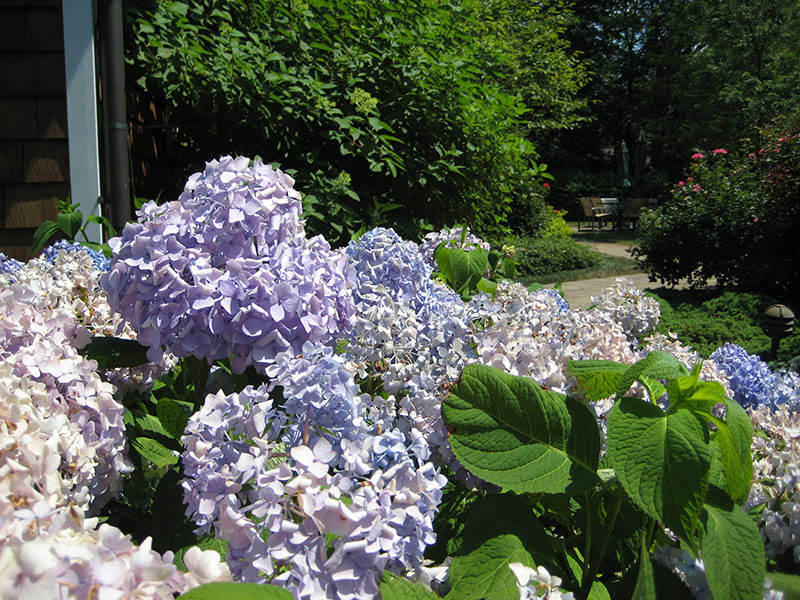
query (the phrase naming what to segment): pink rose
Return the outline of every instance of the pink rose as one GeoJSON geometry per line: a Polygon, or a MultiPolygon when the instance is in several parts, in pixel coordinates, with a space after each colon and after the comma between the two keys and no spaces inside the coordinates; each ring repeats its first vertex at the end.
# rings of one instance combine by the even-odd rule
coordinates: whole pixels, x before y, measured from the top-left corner
{"type": "Polygon", "coordinates": [[[678,184],[678,185],[682,187],[686,185],[687,184],[683,181],[679,181],[678,184]]]}
{"type": "Polygon", "coordinates": [[[729,153],[728,152],[726,149],[718,148],[719,149],[714,149],[711,153],[715,155],[720,154],[724,155],[729,153]]]}
{"type": "Polygon", "coordinates": [[[551,186],[550,185],[549,183],[545,182],[544,184],[543,182],[543,187],[544,187],[549,190],[551,186]]]}
{"type": "Polygon", "coordinates": [[[700,185],[695,185],[692,187],[692,191],[697,192],[701,191],[702,189],[700,185]]]}
{"type": "Polygon", "coordinates": [[[703,158],[704,158],[704,154],[700,153],[696,153],[691,156],[692,161],[693,160],[699,160],[703,158]]]}

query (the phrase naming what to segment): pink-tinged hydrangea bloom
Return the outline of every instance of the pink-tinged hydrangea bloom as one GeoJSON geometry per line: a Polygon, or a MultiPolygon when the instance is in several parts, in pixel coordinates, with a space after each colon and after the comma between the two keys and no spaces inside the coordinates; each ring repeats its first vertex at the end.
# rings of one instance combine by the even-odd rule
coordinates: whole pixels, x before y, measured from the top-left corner
{"type": "Polygon", "coordinates": [[[96,270],[88,255],[74,255],[61,251],[54,265],[41,260],[30,261],[18,274],[17,283],[0,288],[0,364],[3,370],[3,385],[10,390],[16,390],[0,408],[4,416],[1,460],[25,466],[13,471],[3,481],[19,506],[45,499],[56,507],[72,500],[95,511],[119,490],[122,475],[133,468],[127,461],[122,406],[114,400],[112,385],[102,381],[96,370],[96,363],[82,357],[76,351],[90,339],[90,328],[101,330],[115,319],[92,283],[96,281],[96,270]],[[94,273],[94,279],[82,268],[87,265],[94,273]]]}
{"type": "Polygon", "coordinates": [[[138,598],[150,600],[167,600],[205,583],[230,580],[229,571],[216,552],[191,548],[184,554],[184,562],[189,572],[183,573],[174,565],[171,551],[161,555],[151,549],[151,539],[147,538],[137,546],[117,528],[106,524],[98,525],[97,519],[85,519],[81,510],[73,505],[54,510],[41,501],[31,509],[19,510],[0,526],[0,597],[9,600],[32,600],[37,599],[84,600],[90,598],[138,598]]]}
{"type": "Polygon", "coordinates": [[[797,414],[786,405],[771,406],[765,403],[748,409],[755,430],[760,434],[753,437],[752,449],[754,473],[753,484],[745,509],[763,505],[759,526],[764,540],[767,557],[774,558],[791,551],[794,562],[800,563],[800,428],[797,422],[797,414]]]}
{"type": "Polygon", "coordinates": [[[503,310],[492,317],[494,324],[475,334],[478,355],[482,363],[499,368],[512,374],[530,377],[539,384],[563,393],[579,394],[576,380],[567,373],[566,368],[568,360],[593,359],[606,359],[630,363],[635,362],[635,353],[631,350],[630,343],[621,326],[603,311],[563,311],[559,301],[546,291],[529,292],[520,284],[503,281],[498,285],[496,297],[503,310]]]}
{"type": "Polygon", "coordinates": [[[660,305],[656,300],[646,297],[642,291],[634,286],[630,280],[623,278],[617,278],[615,284],[603,290],[600,296],[591,299],[594,310],[598,310],[606,313],[615,321],[621,325],[625,334],[632,340],[655,329],[660,317],[660,305]]]}
{"type": "Polygon", "coordinates": [[[350,289],[352,285],[347,259],[342,252],[332,250],[321,236],[306,240],[300,216],[300,194],[294,188],[292,178],[257,159],[223,157],[207,163],[205,171],[191,176],[178,200],[159,206],[150,201],[138,213],[138,222],[126,225],[121,237],[110,242],[114,254],[112,271],[101,279],[111,303],[138,333],[139,342],[149,347],[148,357],[156,362],[165,349],[179,357],[192,355],[210,361],[231,356],[234,369],[239,373],[252,364],[262,370],[282,351],[300,352],[305,341],[330,343],[347,327],[354,310],[350,289]]]}

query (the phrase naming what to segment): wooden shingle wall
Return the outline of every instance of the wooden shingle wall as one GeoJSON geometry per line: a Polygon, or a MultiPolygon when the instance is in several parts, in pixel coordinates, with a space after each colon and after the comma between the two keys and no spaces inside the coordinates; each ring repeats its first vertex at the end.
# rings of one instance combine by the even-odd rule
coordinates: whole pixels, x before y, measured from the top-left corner
{"type": "Polygon", "coordinates": [[[66,96],[61,0],[0,0],[0,252],[21,260],[26,258],[34,230],[45,220],[54,220],[57,214],[57,199],[65,199],[69,194],[69,175],[66,96]]]}

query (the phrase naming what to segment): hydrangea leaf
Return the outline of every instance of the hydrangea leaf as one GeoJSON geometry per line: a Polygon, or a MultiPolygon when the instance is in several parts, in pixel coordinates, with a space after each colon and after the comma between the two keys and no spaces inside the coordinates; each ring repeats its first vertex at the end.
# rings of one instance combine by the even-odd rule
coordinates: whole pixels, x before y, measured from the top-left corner
{"type": "Polygon", "coordinates": [[[134,340],[101,336],[95,336],[78,352],[83,356],[88,359],[97,361],[99,367],[107,369],[138,366],[147,363],[147,348],[134,340]]]}
{"type": "Polygon", "coordinates": [[[288,590],[275,586],[266,584],[248,583],[215,582],[199,586],[179,596],[179,600],[292,600],[293,596],[288,590]]]}
{"type": "Polygon", "coordinates": [[[722,492],[714,487],[702,515],[703,533],[701,543],[702,556],[705,564],[708,583],[713,597],[733,600],[762,597],[766,572],[764,547],[762,539],[757,527],[749,515],[737,506],[722,492]]]}
{"type": "Polygon", "coordinates": [[[469,365],[463,371],[460,379],[443,403],[442,412],[445,422],[451,429],[449,440],[454,453],[461,463],[478,476],[505,489],[519,492],[579,494],[597,483],[596,472],[600,446],[599,431],[594,417],[588,408],[572,398],[543,389],[528,378],[512,376],[498,369],[483,365],[469,365]]]}
{"type": "Polygon", "coordinates": [[[694,533],[699,525],[699,517],[705,498],[711,463],[711,452],[708,446],[708,428],[700,417],[684,410],[669,415],[656,405],[635,398],[627,397],[619,400],[611,410],[608,420],[608,455],[621,483],[633,502],[649,515],[663,522],[691,544],[695,543],[694,533]]]}
{"type": "Polygon", "coordinates": [[[164,467],[178,463],[178,458],[166,447],[152,438],[144,437],[137,437],[131,441],[131,446],[144,458],[150,461],[158,467],[164,467]]]}
{"type": "Polygon", "coordinates": [[[560,569],[554,558],[552,540],[541,523],[536,517],[528,503],[516,494],[495,494],[479,500],[473,504],[466,519],[466,524],[461,534],[461,544],[457,554],[469,554],[488,540],[501,534],[511,534],[518,537],[538,565],[545,566],[551,574],[560,575],[560,569]]]}
{"type": "Polygon", "coordinates": [[[383,600],[434,600],[439,597],[420,584],[416,583],[387,571],[384,571],[383,580],[380,585],[381,596],[383,600]]]}
{"type": "Polygon", "coordinates": [[[623,375],[616,391],[617,397],[620,398],[626,393],[633,383],[643,375],[647,376],[654,379],[673,379],[679,377],[688,375],[688,371],[684,365],[673,356],[665,351],[656,351],[649,352],[648,356],[627,368],[623,375]]]}
{"type": "Polygon", "coordinates": [[[598,401],[615,394],[624,374],[629,367],[625,364],[609,360],[569,360],[567,366],[568,372],[576,378],[587,399],[591,401],[598,401]]]}
{"type": "Polygon", "coordinates": [[[159,421],[164,428],[173,438],[178,439],[183,435],[186,425],[188,421],[188,417],[186,413],[177,402],[169,398],[163,398],[158,401],[157,408],[157,413],[159,421]]]}
{"type": "Polygon", "coordinates": [[[175,469],[171,469],[164,474],[159,481],[152,502],[151,509],[153,548],[159,552],[163,552],[189,546],[196,541],[196,537],[193,533],[195,526],[185,515],[185,506],[183,502],[183,490],[181,486],[182,473],[175,469]]]}
{"type": "Polygon", "coordinates": [[[740,505],[748,498],[753,476],[753,469],[752,456],[750,451],[753,435],[753,428],[752,423],[746,411],[734,401],[726,401],[726,417],[724,421],[710,414],[706,416],[716,427],[716,431],[712,440],[712,444],[715,448],[715,454],[721,463],[723,479],[723,490],[740,505]]]}
{"type": "Polygon", "coordinates": [[[510,563],[518,562],[535,569],[537,565],[521,540],[513,534],[502,534],[487,540],[469,554],[455,557],[449,568],[449,580],[452,587],[446,598],[450,600],[472,599],[493,600],[504,600],[518,596],[516,576],[509,567],[510,563]]]}
{"type": "Polygon", "coordinates": [[[475,289],[486,271],[488,264],[488,253],[482,249],[466,251],[441,244],[435,251],[434,256],[437,265],[444,276],[447,284],[458,293],[463,294],[475,289]]]}

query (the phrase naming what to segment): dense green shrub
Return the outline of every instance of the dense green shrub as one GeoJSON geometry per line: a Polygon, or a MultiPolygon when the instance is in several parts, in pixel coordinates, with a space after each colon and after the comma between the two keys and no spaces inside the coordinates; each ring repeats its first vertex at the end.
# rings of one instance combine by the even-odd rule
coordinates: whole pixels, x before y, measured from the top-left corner
{"type": "Polygon", "coordinates": [[[518,240],[515,258],[518,262],[518,271],[522,277],[539,277],[553,273],[595,266],[601,263],[600,255],[586,246],[579,244],[569,237],[552,237],[532,238],[523,238],[518,240]]]}
{"type": "Polygon", "coordinates": [[[734,284],[743,289],[768,293],[789,302],[800,299],[800,258],[796,239],[800,226],[800,112],[762,131],[762,141],[755,150],[735,153],[717,149],[708,154],[695,153],[689,176],[674,187],[672,199],[656,211],[643,215],[640,221],[639,247],[632,253],[643,268],[664,282],[676,283],[685,277],[692,286],[703,285],[713,276],[722,284],[734,284]]]}
{"type": "MultiPolygon", "coordinates": [[[[356,230],[390,223],[406,236],[418,234],[425,224],[440,225],[455,221],[466,222],[477,233],[488,238],[520,220],[508,218],[512,209],[532,220],[534,230],[542,210],[541,168],[535,164],[536,152],[524,133],[531,125],[524,120],[530,108],[507,79],[524,71],[529,78],[544,74],[541,68],[515,66],[511,61],[520,59],[485,43],[487,36],[500,35],[502,28],[485,28],[478,18],[492,8],[469,0],[362,1],[358,0],[199,0],[195,2],[132,0],[128,2],[129,66],[135,82],[170,110],[173,153],[174,168],[196,170],[204,161],[221,154],[260,155],[265,161],[277,161],[294,176],[302,193],[309,229],[323,232],[335,242],[347,241],[356,230]]],[[[563,24],[544,22],[526,50],[549,49],[563,24]]],[[[561,79],[546,84],[561,90],[561,79]]]]}
{"type": "MultiPolygon", "coordinates": [[[[661,306],[661,318],[657,330],[663,333],[675,332],[680,340],[695,349],[704,357],[708,357],[713,351],[727,342],[735,343],[751,354],[757,354],[767,361],[772,340],[761,330],[760,315],[766,307],[776,302],[775,298],[761,294],[729,291],[721,293],[715,289],[697,290],[680,290],[660,289],[654,293],[646,292],[658,300],[661,306]]],[[[800,328],[781,342],[778,359],[786,361],[800,354],[800,328]]]]}
{"type": "Polygon", "coordinates": [[[564,218],[566,212],[557,210],[547,205],[547,211],[548,219],[542,229],[541,234],[542,237],[549,237],[568,238],[572,236],[572,230],[566,222],[564,218]]]}

